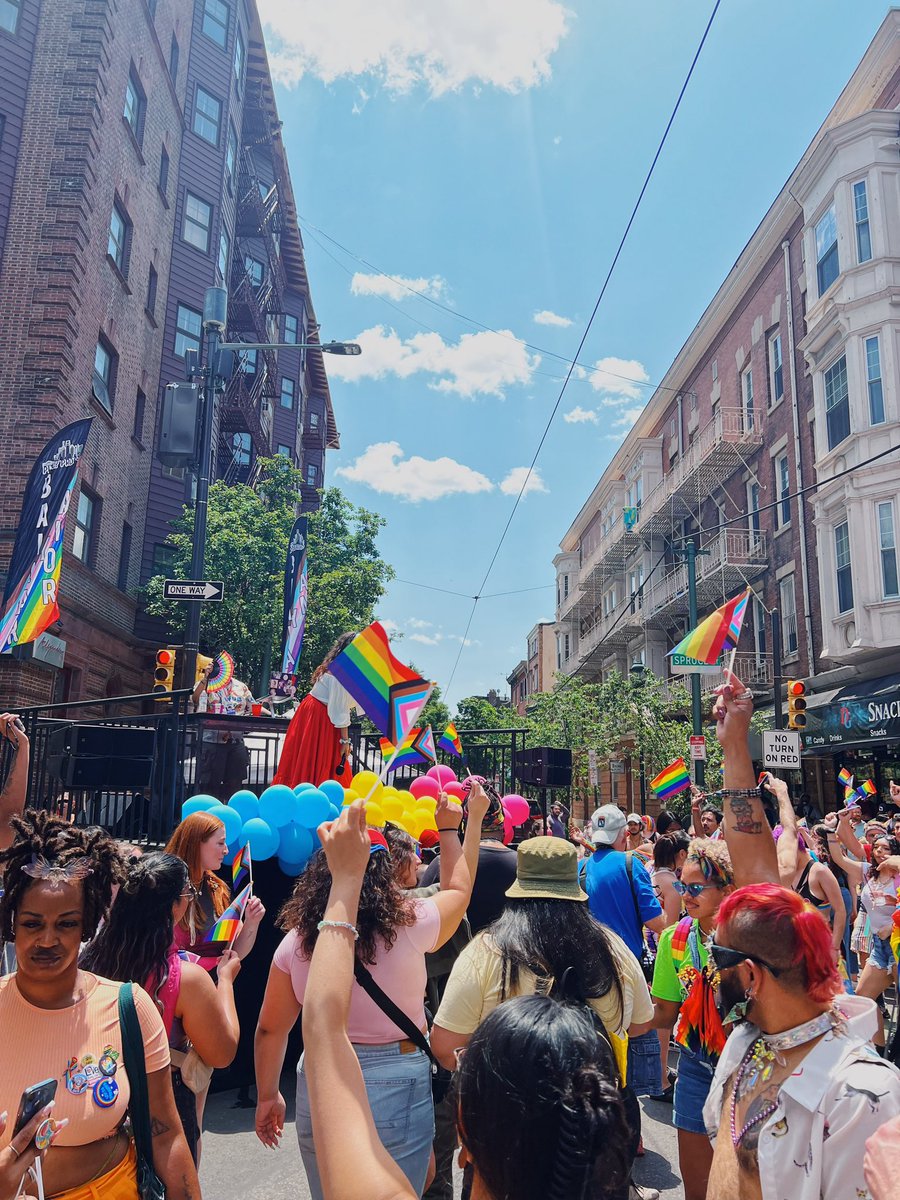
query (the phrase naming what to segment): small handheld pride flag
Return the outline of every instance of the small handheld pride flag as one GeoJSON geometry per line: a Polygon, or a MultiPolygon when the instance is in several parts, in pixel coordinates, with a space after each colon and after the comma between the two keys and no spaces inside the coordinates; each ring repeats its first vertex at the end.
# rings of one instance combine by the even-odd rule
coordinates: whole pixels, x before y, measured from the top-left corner
{"type": "Polygon", "coordinates": [[[662,802],[690,787],[690,775],[683,758],[677,758],[650,782],[650,787],[662,802]]]}
{"type": "Polygon", "coordinates": [[[669,654],[673,671],[684,673],[714,672],[720,656],[726,651],[734,651],[737,646],[750,594],[749,588],[717,609],[684,637],[669,654]]]}
{"type": "Polygon", "coordinates": [[[233,883],[233,891],[238,894],[242,888],[249,884],[252,890],[252,859],[249,843],[237,851],[232,865],[233,883]]]}
{"type": "Polygon", "coordinates": [[[846,788],[848,787],[852,788],[854,780],[854,774],[845,767],[838,772],[837,778],[840,784],[846,788]]]}
{"type": "Polygon", "coordinates": [[[416,739],[421,733],[421,729],[415,728],[410,730],[403,742],[397,748],[386,738],[380,739],[380,747],[383,761],[386,765],[386,770],[391,771],[403,766],[425,761],[424,756],[416,746],[416,739]]]}
{"type": "Polygon", "coordinates": [[[232,903],[222,914],[213,925],[202,942],[190,948],[200,953],[202,957],[212,957],[231,947],[240,930],[245,909],[250,896],[250,885],[248,884],[232,903]]]}
{"type": "Polygon", "coordinates": [[[417,732],[412,744],[419,754],[435,763],[436,761],[436,751],[433,731],[431,726],[429,724],[417,732]]]}
{"type": "Polygon", "coordinates": [[[438,741],[438,747],[447,753],[459,757],[463,757],[463,750],[461,741],[455,724],[451,722],[447,726],[445,731],[438,741]]]}

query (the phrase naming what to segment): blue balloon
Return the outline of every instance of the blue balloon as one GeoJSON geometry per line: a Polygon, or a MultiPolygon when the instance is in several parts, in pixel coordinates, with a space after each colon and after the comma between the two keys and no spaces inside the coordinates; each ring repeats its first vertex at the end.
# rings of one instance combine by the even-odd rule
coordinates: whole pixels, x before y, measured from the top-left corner
{"type": "Polygon", "coordinates": [[[280,837],[278,851],[279,859],[293,863],[306,862],[313,851],[313,840],[311,832],[293,822],[280,830],[280,837]]]}
{"type": "Polygon", "coordinates": [[[235,793],[228,802],[228,806],[238,812],[243,822],[260,815],[259,799],[252,791],[242,790],[235,793]]]}
{"type": "Polygon", "coordinates": [[[341,814],[341,809],[336,805],[333,802],[330,806],[330,819],[334,820],[339,818],[341,814]]]}
{"type": "Polygon", "coordinates": [[[284,785],[272,785],[263,791],[260,797],[259,806],[259,815],[261,819],[274,828],[281,828],[297,817],[297,798],[291,788],[284,785]]]}
{"type": "Polygon", "coordinates": [[[336,805],[339,809],[343,805],[344,797],[344,789],[341,783],[333,779],[328,779],[319,785],[318,790],[324,793],[332,804],[336,805]]]}
{"type": "Polygon", "coordinates": [[[224,865],[228,866],[232,865],[237,854],[241,847],[240,841],[236,841],[232,844],[229,844],[227,853],[223,861],[224,865]]]}
{"type": "Polygon", "coordinates": [[[290,877],[297,878],[305,869],[308,862],[294,863],[284,860],[279,857],[278,862],[279,867],[284,874],[290,877]]]}
{"type": "Polygon", "coordinates": [[[209,815],[221,821],[225,827],[226,839],[229,844],[236,843],[240,836],[244,822],[240,814],[234,809],[220,804],[208,810],[209,815]]]}
{"type": "Polygon", "coordinates": [[[219,805],[220,803],[216,798],[208,795],[200,794],[191,797],[185,801],[182,807],[182,819],[196,812],[206,811],[219,805]]]}
{"type": "Polygon", "coordinates": [[[279,836],[278,831],[273,829],[261,818],[252,818],[244,824],[241,836],[242,845],[249,844],[254,861],[264,861],[272,857],[276,852],[279,842],[279,836]]]}
{"type": "Polygon", "coordinates": [[[296,785],[293,790],[295,795],[298,795],[302,792],[315,789],[315,785],[304,782],[296,785]]]}
{"type": "Polygon", "coordinates": [[[327,795],[319,789],[312,789],[295,798],[299,814],[295,819],[307,829],[315,829],[324,821],[331,819],[331,803],[327,795]]]}

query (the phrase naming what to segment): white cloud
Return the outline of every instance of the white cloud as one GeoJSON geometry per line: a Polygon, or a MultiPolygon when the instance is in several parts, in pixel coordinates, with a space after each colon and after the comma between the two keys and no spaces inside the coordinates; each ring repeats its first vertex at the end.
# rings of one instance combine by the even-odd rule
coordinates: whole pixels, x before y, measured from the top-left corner
{"type": "Polygon", "coordinates": [[[273,78],[287,86],[296,85],[305,74],[311,73],[327,84],[344,77],[369,77],[390,91],[403,94],[421,85],[436,97],[469,85],[489,85],[513,93],[542,84],[551,76],[551,58],[568,32],[570,14],[559,0],[485,0],[455,0],[450,4],[423,3],[417,0],[327,0],[260,0],[259,9],[266,31],[273,78]]]}
{"type": "Polygon", "coordinates": [[[410,634],[409,640],[421,644],[429,646],[436,646],[440,644],[441,639],[440,635],[432,636],[419,633],[410,634]]]}
{"type": "Polygon", "coordinates": [[[647,389],[637,385],[649,382],[649,377],[641,362],[634,360],[626,360],[615,357],[607,357],[597,361],[589,377],[591,386],[597,391],[607,393],[616,398],[638,399],[647,396],[647,389]]]}
{"type": "Polygon", "coordinates": [[[404,460],[402,447],[396,442],[383,442],[371,445],[350,465],[338,468],[335,473],[354,482],[366,484],[375,491],[415,502],[423,500],[434,500],[456,494],[471,494],[493,490],[494,485],[486,476],[448,457],[430,460],[415,455],[404,460]]]}
{"type": "Polygon", "coordinates": [[[594,410],[587,410],[578,406],[563,415],[564,422],[575,424],[578,423],[592,423],[597,424],[599,421],[599,414],[594,410]]]}
{"type": "Polygon", "coordinates": [[[482,644],[477,640],[468,638],[464,639],[461,635],[453,634],[445,634],[441,632],[437,632],[432,635],[427,635],[418,633],[410,635],[409,640],[425,645],[432,646],[436,646],[445,641],[449,641],[460,643],[466,647],[482,644]]]}
{"type": "Polygon", "coordinates": [[[499,485],[500,489],[504,494],[518,496],[524,484],[523,498],[532,492],[547,492],[548,490],[538,470],[534,467],[529,476],[528,467],[514,467],[499,485]]]}
{"type": "Polygon", "coordinates": [[[385,297],[397,301],[411,298],[414,291],[433,299],[439,299],[445,294],[446,282],[440,276],[412,278],[400,276],[390,277],[385,275],[356,272],[352,277],[350,288],[352,295],[385,297]]]}
{"type": "Polygon", "coordinates": [[[553,139],[553,144],[556,146],[560,145],[563,139],[561,135],[556,135],[553,139]]]}
{"type": "Polygon", "coordinates": [[[550,310],[542,310],[534,313],[533,318],[534,323],[546,326],[568,327],[574,324],[570,318],[557,314],[550,310]]]}
{"type": "Polygon", "coordinates": [[[432,622],[427,621],[417,618],[408,618],[407,625],[411,628],[421,630],[433,627],[432,626],[432,622]]]}
{"type": "Polygon", "coordinates": [[[624,408],[614,422],[614,425],[618,427],[625,427],[629,429],[633,426],[643,410],[642,406],[624,408]]]}
{"type": "Polygon", "coordinates": [[[328,375],[353,381],[393,376],[407,378],[419,373],[434,376],[427,386],[434,390],[470,398],[477,395],[503,396],[505,387],[529,383],[541,360],[539,355],[530,354],[523,342],[508,331],[463,334],[457,343],[447,343],[438,333],[421,333],[404,340],[392,329],[379,324],[361,332],[354,340],[360,344],[362,353],[359,357],[330,356],[328,366],[328,375]]]}
{"type": "Polygon", "coordinates": [[[390,638],[400,632],[400,627],[398,623],[390,619],[385,619],[379,618],[380,623],[390,638]]]}

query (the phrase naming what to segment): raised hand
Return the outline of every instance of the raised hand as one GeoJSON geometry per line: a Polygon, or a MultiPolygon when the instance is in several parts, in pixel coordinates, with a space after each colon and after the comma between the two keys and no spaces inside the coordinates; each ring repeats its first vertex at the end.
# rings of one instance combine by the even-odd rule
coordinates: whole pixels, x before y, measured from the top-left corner
{"type": "Polygon", "coordinates": [[[363,801],[359,800],[343,809],[339,818],[322,824],[317,831],[325,853],[332,879],[355,880],[361,885],[370,856],[371,844],[367,831],[365,807],[363,801]]]}
{"type": "Polygon", "coordinates": [[[716,730],[717,738],[724,748],[739,744],[746,746],[753,709],[752,694],[732,671],[725,669],[725,684],[716,689],[716,698],[713,708],[713,716],[716,721],[716,730]]]}
{"type": "MultiPolygon", "coordinates": [[[[458,804],[454,803],[446,793],[442,792],[437,803],[435,814],[436,825],[439,830],[454,828],[458,830],[463,818],[463,810],[458,804]]],[[[474,794],[474,787],[470,795],[474,794]]],[[[484,812],[481,817],[483,821],[484,812]]]]}

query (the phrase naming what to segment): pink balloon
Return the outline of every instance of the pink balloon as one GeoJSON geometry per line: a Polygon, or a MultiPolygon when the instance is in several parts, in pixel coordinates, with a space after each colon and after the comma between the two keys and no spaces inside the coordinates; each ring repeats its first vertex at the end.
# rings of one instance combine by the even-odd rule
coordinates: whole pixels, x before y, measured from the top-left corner
{"type": "Polygon", "coordinates": [[[443,790],[450,797],[461,802],[466,798],[467,793],[463,785],[455,780],[444,785],[443,790]]]}
{"type": "Polygon", "coordinates": [[[516,826],[524,824],[529,819],[530,811],[528,800],[517,794],[511,794],[503,797],[501,802],[505,811],[516,826]]]}
{"type": "Polygon", "coordinates": [[[416,799],[426,796],[437,800],[440,795],[440,787],[437,780],[426,775],[415,778],[409,786],[409,790],[416,799]]]}
{"type": "Polygon", "coordinates": [[[514,831],[513,823],[507,813],[504,819],[503,843],[508,846],[512,840],[514,831]]]}
{"type": "Polygon", "coordinates": [[[443,765],[434,765],[425,774],[434,779],[443,787],[449,783],[457,781],[457,777],[453,770],[447,766],[443,765]]]}

